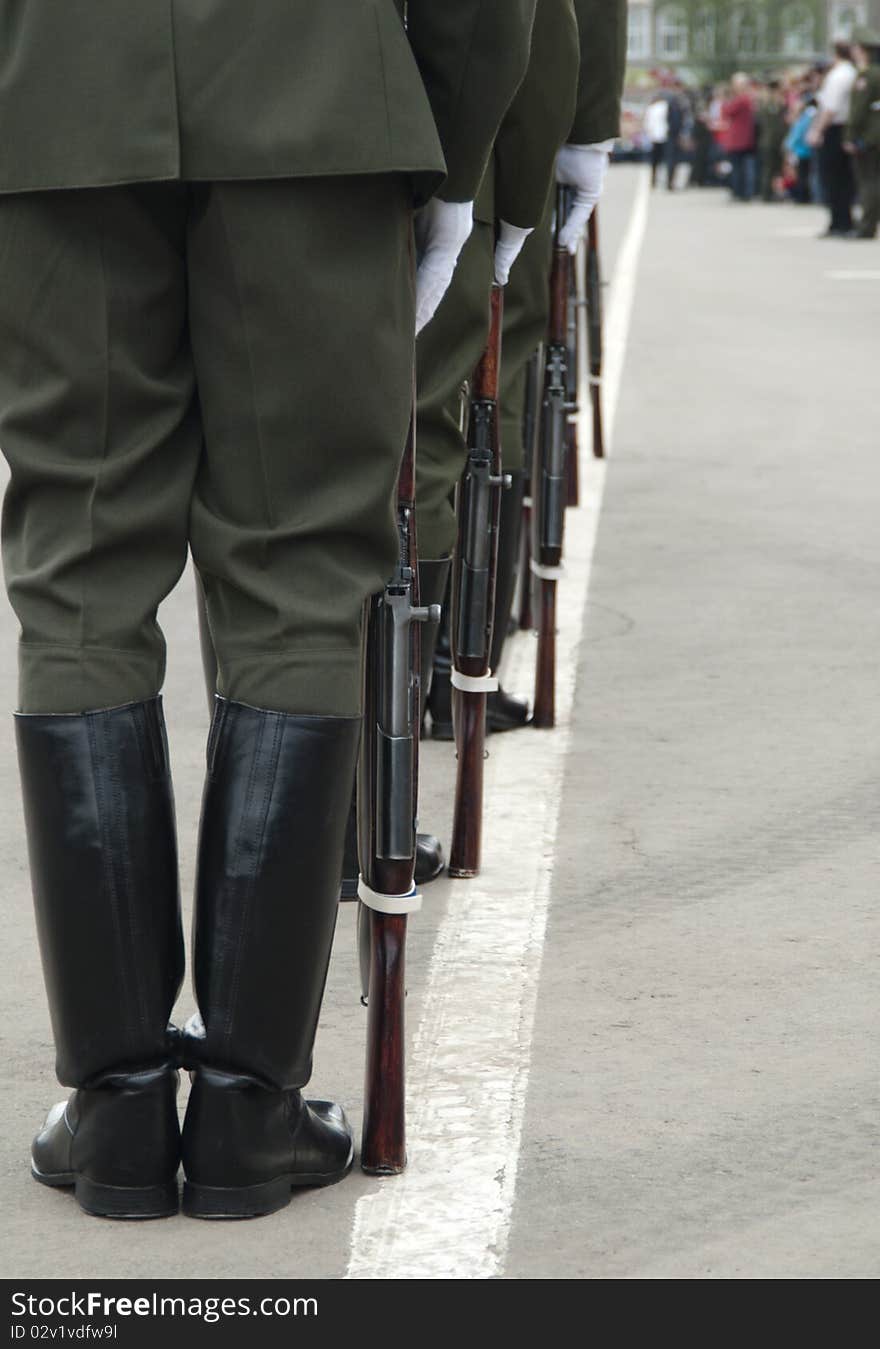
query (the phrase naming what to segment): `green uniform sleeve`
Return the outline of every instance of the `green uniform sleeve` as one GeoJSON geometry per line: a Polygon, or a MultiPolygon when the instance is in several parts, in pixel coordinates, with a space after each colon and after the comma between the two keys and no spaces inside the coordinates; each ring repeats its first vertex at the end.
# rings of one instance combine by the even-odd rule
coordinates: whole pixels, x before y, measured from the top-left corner
{"type": "Polygon", "coordinates": [[[573,144],[593,144],[617,137],[620,130],[621,101],[626,63],[627,33],[627,0],[574,0],[580,34],[581,63],[576,114],[568,139],[573,144]]]}
{"type": "Polygon", "coordinates": [[[522,228],[533,228],[541,220],[553,179],[556,156],[570,129],[575,112],[579,63],[578,30],[572,0],[538,0],[533,31],[529,68],[505,118],[496,141],[495,168],[495,210],[498,217],[522,228]]]}
{"type": "Polygon", "coordinates": [[[471,201],[483,177],[501,121],[527,71],[536,0],[408,0],[408,34],[428,94],[447,163],[448,178],[439,195],[449,201],[471,201]]]}

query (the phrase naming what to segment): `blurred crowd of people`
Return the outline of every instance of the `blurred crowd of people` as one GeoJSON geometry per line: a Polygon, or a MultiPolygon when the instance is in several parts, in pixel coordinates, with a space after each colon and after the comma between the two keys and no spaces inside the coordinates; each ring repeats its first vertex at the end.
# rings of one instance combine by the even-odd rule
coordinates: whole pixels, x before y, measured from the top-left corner
{"type": "Polygon", "coordinates": [[[876,237],[880,223],[880,34],[858,29],[851,43],[836,42],[831,62],[766,80],[738,72],[726,85],[693,90],[677,79],[669,79],[653,96],[644,114],[643,139],[651,163],[652,185],[663,182],[673,191],[681,182],[680,165],[690,164],[689,184],[699,188],[724,182],[736,202],[791,200],[800,204],[823,203],[829,208],[828,236],[866,239],[876,237]]]}

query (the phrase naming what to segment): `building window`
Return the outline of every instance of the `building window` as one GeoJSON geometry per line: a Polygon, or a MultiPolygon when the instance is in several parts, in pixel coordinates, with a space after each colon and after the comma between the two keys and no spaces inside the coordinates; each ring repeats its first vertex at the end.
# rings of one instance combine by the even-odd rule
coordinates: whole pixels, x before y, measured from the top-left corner
{"type": "Polygon", "coordinates": [[[709,8],[701,8],[696,11],[694,19],[693,34],[693,42],[695,54],[701,57],[710,58],[715,55],[717,38],[716,12],[709,8]]]}
{"type": "Polygon", "coordinates": [[[651,33],[650,10],[648,4],[635,4],[630,6],[628,20],[628,45],[627,54],[630,61],[647,60],[651,54],[651,33]]]}
{"type": "Polygon", "coordinates": [[[766,16],[763,10],[752,4],[746,4],[736,8],[730,18],[730,30],[731,50],[739,59],[754,57],[766,50],[766,16]]]}
{"type": "Polygon", "coordinates": [[[867,21],[867,5],[866,0],[860,2],[833,0],[830,7],[830,34],[833,40],[847,39],[851,38],[853,30],[867,21]]]}
{"type": "Polygon", "coordinates": [[[815,29],[815,16],[806,4],[792,4],[783,9],[780,20],[781,46],[783,55],[790,57],[807,57],[814,53],[816,44],[815,29]]]}
{"type": "Polygon", "coordinates": [[[687,11],[681,6],[671,5],[663,8],[657,16],[657,55],[659,59],[674,61],[685,59],[688,54],[688,40],[689,32],[687,11]]]}

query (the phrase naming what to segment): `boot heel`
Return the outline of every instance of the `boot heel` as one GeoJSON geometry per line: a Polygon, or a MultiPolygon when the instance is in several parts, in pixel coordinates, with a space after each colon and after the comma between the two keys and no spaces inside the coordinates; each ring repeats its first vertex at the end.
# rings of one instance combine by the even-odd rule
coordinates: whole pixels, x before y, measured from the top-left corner
{"type": "Polygon", "coordinates": [[[289,1177],[281,1177],[264,1183],[239,1187],[213,1187],[185,1181],[183,1193],[183,1213],[189,1217],[205,1219],[244,1219],[268,1215],[287,1206],[291,1199],[291,1181],[289,1177]]]}
{"type": "Polygon", "coordinates": [[[145,1187],[118,1187],[93,1181],[84,1176],[77,1176],[75,1183],[75,1197],[81,1208],[90,1215],[120,1219],[157,1219],[176,1215],[179,1210],[179,1193],[176,1181],[170,1181],[165,1184],[145,1187]]]}

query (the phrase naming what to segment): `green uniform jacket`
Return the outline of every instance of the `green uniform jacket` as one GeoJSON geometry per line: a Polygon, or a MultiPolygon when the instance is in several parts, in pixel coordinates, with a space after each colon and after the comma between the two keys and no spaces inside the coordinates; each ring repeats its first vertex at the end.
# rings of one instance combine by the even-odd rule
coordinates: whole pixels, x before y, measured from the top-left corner
{"type": "Polygon", "coordinates": [[[581,59],[576,114],[568,139],[572,144],[594,144],[618,137],[620,130],[621,101],[626,67],[628,9],[626,0],[574,0],[580,34],[581,59]]]}
{"type": "Polygon", "coordinates": [[[880,148],[880,65],[873,64],[866,70],[860,73],[853,90],[850,117],[846,133],[846,139],[854,143],[861,149],[871,149],[880,148]]]}
{"type": "Polygon", "coordinates": [[[756,118],[758,148],[762,151],[770,153],[778,152],[784,143],[788,129],[785,110],[782,106],[768,103],[759,109],[756,118]]]}
{"type": "Polygon", "coordinates": [[[534,0],[408,0],[408,39],[401,20],[402,0],[0,0],[0,193],[176,179],[209,181],[406,171],[418,175],[418,194],[423,198],[440,184],[446,160],[449,174],[443,193],[450,201],[473,198],[502,118],[526,71],[534,0]]]}
{"type": "Polygon", "coordinates": [[[534,227],[542,219],[552,181],[556,154],[565,140],[584,145],[615,138],[619,133],[620,107],[625,68],[627,7],[624,0],[537,0],[528,72],[502,124],[495,147],[494,172],[484,180],[477,203],[476,218],[489,222],[498,217],[523,228],[534,227]]]}

